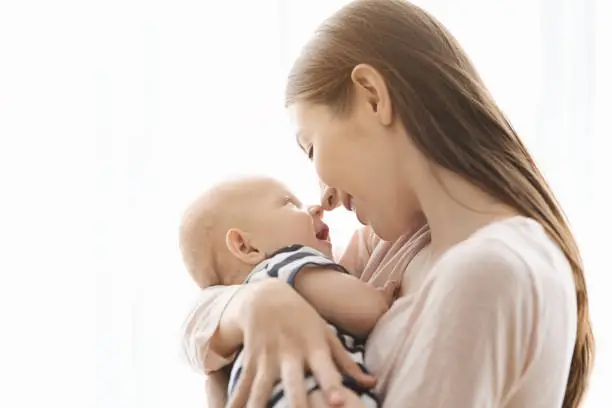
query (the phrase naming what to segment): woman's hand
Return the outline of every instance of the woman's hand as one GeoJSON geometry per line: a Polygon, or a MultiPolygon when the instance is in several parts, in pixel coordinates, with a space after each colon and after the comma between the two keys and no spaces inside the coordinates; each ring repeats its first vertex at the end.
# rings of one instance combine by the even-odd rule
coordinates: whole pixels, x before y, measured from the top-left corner
{"type": "Polygon", "coordinates": [[[374,378],[362,372],[323,320],[305,300],[284,282],[271,281],[265,285],[260,285],[258,291],[245,308],[241,324],[244,337],[243,362],[243,369],[235,392],[229,403],[229,408],[262,408],[266,406],[276,382],[280,379],[283,384],[285,395],[292,408],[307,408],[307,395],[304,378],[306,370],[311,370],[331,407],[343,406],[346,394],[342,386],[341,371],[352,377],[365,387],[372,387],[375,382],[374,378]]]}

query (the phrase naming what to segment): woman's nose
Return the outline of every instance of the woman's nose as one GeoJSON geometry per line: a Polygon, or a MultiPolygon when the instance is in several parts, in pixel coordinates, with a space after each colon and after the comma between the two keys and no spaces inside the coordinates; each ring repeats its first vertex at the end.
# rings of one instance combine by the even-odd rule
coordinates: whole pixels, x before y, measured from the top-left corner
{"type": "Polygon", "coordinates": [[[337,192],[335,188],[328,187],[321,183],[321,189],[322,193],[321,198],[321,205],[322,209],[326,211],[330,211],[336,208],[339,204],[339,200],[337,192]]]}

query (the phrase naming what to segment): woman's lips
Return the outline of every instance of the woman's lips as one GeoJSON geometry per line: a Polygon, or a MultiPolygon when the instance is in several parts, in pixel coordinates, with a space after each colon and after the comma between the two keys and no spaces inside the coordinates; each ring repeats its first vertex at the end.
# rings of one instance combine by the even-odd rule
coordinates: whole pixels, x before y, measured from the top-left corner
{"type": "Polygon", "coordinates": [[[355,211],[356,216],[358,221],[363,225],[368,225],[366,220],[360,216],[359,212],[357,211],[355,211]]]}
{"type": "Polygon", "coordinates": [[[354,201],[353,197],[347,194],[342,199],[342,203],[345,208],[349,211],[354,211],[355,206],[354,205],[354,201]]]}

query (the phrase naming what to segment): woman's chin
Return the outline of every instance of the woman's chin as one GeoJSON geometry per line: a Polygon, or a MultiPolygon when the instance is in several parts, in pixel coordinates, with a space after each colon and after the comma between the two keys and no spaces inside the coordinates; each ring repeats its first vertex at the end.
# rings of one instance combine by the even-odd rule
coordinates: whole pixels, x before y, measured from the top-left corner
{"type": "Polygon", "coordinates": [[[369,223],[366,217],[357,210],[354,211],[357,219],[362,225],[367,226],[369,225],[369,223]]]}
{"type": "Polygon", "coordinates": [[[384,241],[394,241],[400,237],[402,233],[397,231],[397,225],[394,223],[387,225],[383,222],[384,223],[377,222],[368,218],[361,212],[357,209],[354,210],[356,217],[360,224],[370,227],[377,237],[378,237],[384,241]]]}
{"type": "Polygon", "coordinates": [[[396,225],[382,225],[376,222],[372,222],[368,224],[376,236],[382,240],[388,242],[392,242],[398,239],[402,234],[402,232],[398,230],[396,225]]]}

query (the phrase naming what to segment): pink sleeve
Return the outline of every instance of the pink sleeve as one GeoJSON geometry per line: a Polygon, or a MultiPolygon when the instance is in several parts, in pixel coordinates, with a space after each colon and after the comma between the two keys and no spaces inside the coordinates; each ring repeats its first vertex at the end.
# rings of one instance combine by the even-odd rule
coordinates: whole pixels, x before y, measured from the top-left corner
{"type": "Polygon", "coordinates": [[[511,393],[511,388],[529,364],[537,305],[534,285],[528,268],[521,258],[500,242],[488,242],[487,247],[472,248],[455,255],[447,254],[431,272],[437,276],[430,283],[427,296],[420,299],[418,316],[412,333],[407,333],[403,352],[406,358],[394,375],[385,402],[389,406],[444,408],[455,407],[488,408],[504,406],[504,398],[511,393]]]}
{"type": "Polygon", "coordinates": [[[345,267],[350,273],[357,277],[361,276],[375,246],[377,238],[370,227],[364,227],[357,230],[353,235],[345,251],[341,257],[338,263],[345,267]]]}
{"type": "Polygon", "coordinates": [[[194,369],[206,373],[210,373],[216,371],[232,362],[235,354],[228,356],[222,356],[214,352],[210,347],[211,338],[218,328],[223,313],[232,298],[243,285],[235,285],[233,286],[214,286],[207,288],[202,291],[197,303],[185,323],[184,330],[183,348],[187,359],[189,363],[194,369]]]}

